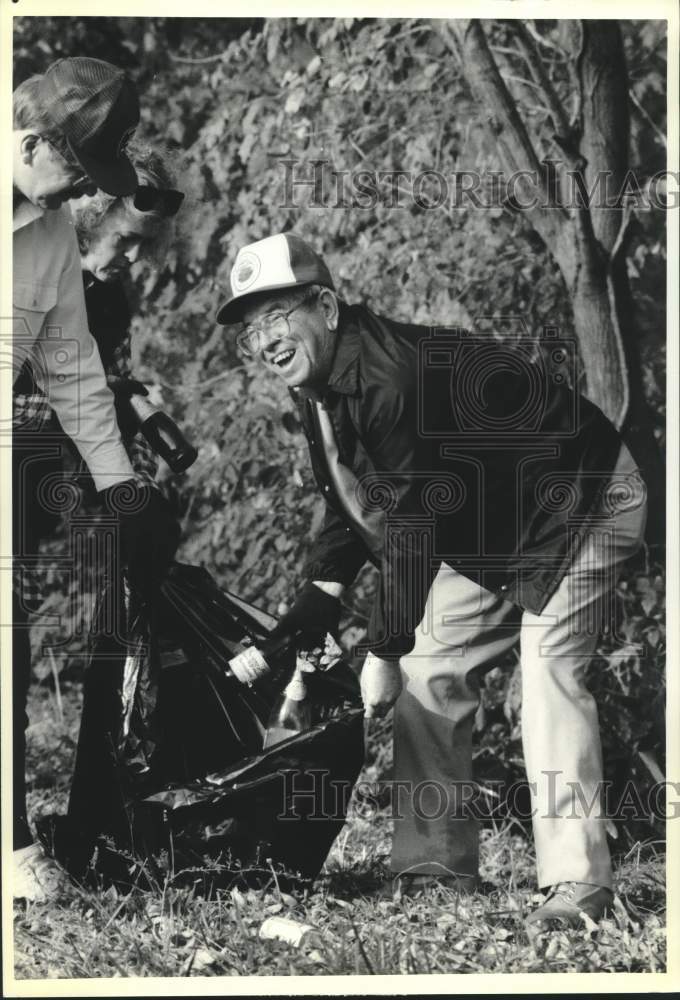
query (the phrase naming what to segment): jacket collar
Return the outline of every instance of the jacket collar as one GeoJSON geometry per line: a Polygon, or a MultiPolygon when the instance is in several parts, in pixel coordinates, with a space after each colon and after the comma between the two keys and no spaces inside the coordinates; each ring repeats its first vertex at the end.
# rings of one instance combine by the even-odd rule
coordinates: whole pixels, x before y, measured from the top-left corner
{"type": "Polygon", "coordinates": [[[361,336],[361,332],[352,310],[346,303],[340,302],[340,312],[338,328],[338,341],[330,375],[328,381],[328,390],[345,395],[359,395],[360,390],[359,383],[361,336]]]}
{"type": "Polygon", "coordinates": [[[45,214],[45,210],[32,204],[28,199],[23,199],[13,211],[13,234],[28,225],[45,214]]]}

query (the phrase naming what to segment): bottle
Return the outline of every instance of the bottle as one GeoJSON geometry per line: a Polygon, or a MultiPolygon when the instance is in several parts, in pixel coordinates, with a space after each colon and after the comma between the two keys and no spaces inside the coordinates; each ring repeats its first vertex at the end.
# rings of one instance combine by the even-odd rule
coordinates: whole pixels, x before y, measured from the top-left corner
{"type": "Polygon", "coordinates": [[[312,925],[300,922],[292,918],[276,916],[266,918],[260,927],[259,937],[264,940],[279,940],[297,947],[304,941],[309,940],[310,934],[318,933],[312,925]]]}
{"type": "Polygon", "coordinates": [[[289,683],[274,704],[264,738],[263,749],[273,746],[294,735],[308,730],[312,724],[312,709],[311,704],[307,698],[307,690],[301,669],[297,666],[289,683]]]}
{"type": "Polygon", "coordinates": [[[300,632],[282,634],[273,639],[264,640],[258,647],[247,646],[242,652],[228,661],[228,665],[225,672],[228,676],[232,676],[242,683],[250,685],[256,682],[262,677],[267,677],[275,684],[280,681],[282,671],[290,669],[290,660],[287,654],[293,654],[300,636],[300,632]]]}
{"type": "Polygon", "coordinates": [[[145,396],[134,394],[129,399],[129,404],[141,430],[152,448],[167,464],[174,473],[184,472],[194,463],[198,455],[197,449],[190,444],[170,416],[156,407],[145,396]]]}

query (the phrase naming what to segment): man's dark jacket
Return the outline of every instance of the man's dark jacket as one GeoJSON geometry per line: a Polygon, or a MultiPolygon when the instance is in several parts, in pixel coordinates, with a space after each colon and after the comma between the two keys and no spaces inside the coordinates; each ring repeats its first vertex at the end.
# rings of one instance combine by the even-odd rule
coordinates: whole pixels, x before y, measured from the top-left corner
{"type": "Polygon", "coordinates": [[[377,655],[388,658],[410,652],[432,580],[442,562],[523,609],[540,614],[562,579],[607,484],[622,442],[616,430],[598,408],[569,387],[569,349],[555,341],[531,363],[523,344],[502,344],[492,338],[399,323],[379,317],[366,308],[341,303],[337,349],[322,404],[330,416],[341,463],[351,469],[357,480],[356,496],[370,520],[366,531],[335,486],[321,442],[317,403],[305,390],[293,390],[308,441],[315,478],[328,504],[324,522],[305,569],[307,578],[350,584],[363,564],[369,559],[382,571],[365,643],[377,655]]]}

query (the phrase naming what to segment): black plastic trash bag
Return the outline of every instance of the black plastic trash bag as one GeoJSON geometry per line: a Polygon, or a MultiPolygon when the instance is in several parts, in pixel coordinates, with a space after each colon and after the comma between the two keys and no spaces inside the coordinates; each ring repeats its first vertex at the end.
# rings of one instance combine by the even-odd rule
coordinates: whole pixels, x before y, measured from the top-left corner
{"type": "Polygon", "coordinates": [[[109,589],[100,602],[89,663],[85,674],[83,712],[67,816],[49,816],[38,823],[43,844],[74,876],[92,883],[148,888],[156,884],[192,885],[203,891],[239,884],[260,885],[275,879],[283,886],[308,885],[318,874],[332,843],[343,824],[351,792],[363,762],[363,727],[358,682],[345,661],[305,674],[313,715],[311,729],[263,751],[263,736],[275,699],[294,670],[295,653],[292,647],[273,658],[270,673],[249,688],[228,673],[228,660],[250,644],[261,645],[275,624],[274,619],[218,587],[205,569],[174,563],[152,612],[138,605],[122,581],[115,602],[109,589]]]}

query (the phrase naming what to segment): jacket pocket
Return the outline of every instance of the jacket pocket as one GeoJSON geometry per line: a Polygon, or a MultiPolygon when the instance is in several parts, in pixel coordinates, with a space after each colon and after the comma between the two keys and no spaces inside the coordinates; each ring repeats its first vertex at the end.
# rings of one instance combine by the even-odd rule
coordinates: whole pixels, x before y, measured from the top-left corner
{"type": "Polygon", "coordinates": [[[13,302],[15,314],[15,335],[21,333],[16,324],[18,319],[20,327],[29,327],[25,331],[25,336],[31,335],[35,339],[39,334],[43,324],[44,318],[57,303],[58,290],[56,285],[43,284],[15,279],[13,285],[13,302]]]}
{"type": "Polygon", "coordinates": [[[58,302],[58,286],[14,279],[13,285],[13,380],[16,384],[22,373],[26,374],[26,366],[30,365],[34,371],[34,377],[40,379],[44,365],[41,361],[41,351],[36,343],[45,322],[45,318],[58,302]]]}

